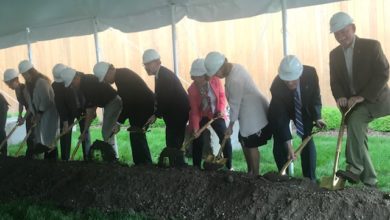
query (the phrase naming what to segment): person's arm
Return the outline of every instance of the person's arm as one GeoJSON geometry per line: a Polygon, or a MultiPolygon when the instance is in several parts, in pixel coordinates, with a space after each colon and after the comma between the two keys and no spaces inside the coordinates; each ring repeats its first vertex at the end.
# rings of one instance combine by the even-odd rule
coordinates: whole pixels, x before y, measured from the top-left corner
{"type": "Polygon", "coordinates": [[[199,110],[199,106],[200,104],[198,100],[199,100],[199,98],[195,92],[191,90],[198,89],[192,86],[191,86],[190,87],[188,90],[190,107],[189,116],[189,127],[194,135],[199,129],[199,123],[201,119],[201,113],[199,110]]]}
{"type": "Polygon", "coordinates": [[[24,120],[23,115],[22,117],[24,107],[22,103],[19,102],[18,111],[18,117],[17,122],[19,126],[23,124],[24,122],[24,120]]]}
{"type": "Polygon", "coordinates": [[[369,73],[372,77],[367,83],[363,90],[359,96],[362,96],[363,98],[373,102],[375,102],[379,94],[382,90],[387,85],[389,78],[389,63],[384,54],[380,44],[378,41],[374,41],[372,54],[372,58],[371,63],[367,64],[371,66],[371,72],[369,73]]]}
{"type": "Polygon", "coordinates": [[[218,106],[216,106],[217,112],[215,113],[217,113],[216,117],[223,116],[225,115],[226,107],[227,103],[225,91],[221,81],[219,78],[215,78],[215,85],[218,91],[218,94],[216,94],[216,98],[218,99],[217,104],[218,102],[218,106]]]}
{"type": "Polygon", "coordinates": [[[239,113],[240,109],[240,107],[244,94],[244,90],[245,80],[240,80],[234,79],[229,83],[228,92],[227,90],[228,96],[228,101],[230,108],[229,115],[230,123],[232,123],[228,126],[233,126],[235,121],[238,120],[239,113]]]}
{"type": "Polygon", "coordinates": [[[338,48],[330,52],[329,59],[330,79],[330,83],[331,89],[333,96],[336,101],[337,105],[339,108],[348,106],[347,105],[347,101],[346,94],[344,94],[344,87],[348,86],[347,84],[343,85],[341,77],[342,73],[338,70],[337,66],[337,62],[343,62],[341,61],[337,61],[343,57],[337,59],[337,52],[338,48]]]}

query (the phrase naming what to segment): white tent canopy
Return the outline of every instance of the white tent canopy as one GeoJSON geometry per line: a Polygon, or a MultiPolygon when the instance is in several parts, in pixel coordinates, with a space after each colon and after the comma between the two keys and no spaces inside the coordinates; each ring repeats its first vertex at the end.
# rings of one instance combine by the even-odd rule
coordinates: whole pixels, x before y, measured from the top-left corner
{"type": "MultiPolygon", "coordinates": [[[[87,35],[102,31],[110,27],[117,29],[123,32],[135,32],[152,29],[172,24],[172,21],[178,22],[185,16],[198,21],[207,22],[241,18],[255,16],[260,14],[281,11],[283,0],[32,0],[2,0],[0,10],[0,49],[18,45],[40,41],[73,36],[87,35]]],[[[284,0],[286,8],[293,8],[335,2],[341,0],[284,0]]]]}

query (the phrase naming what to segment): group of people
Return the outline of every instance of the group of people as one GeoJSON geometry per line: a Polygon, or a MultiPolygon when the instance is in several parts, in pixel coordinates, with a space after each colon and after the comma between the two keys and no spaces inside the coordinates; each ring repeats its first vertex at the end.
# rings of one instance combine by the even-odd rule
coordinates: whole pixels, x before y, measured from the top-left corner
{"type": "MultiPolygon", "coordinates": [[[[50,85],[49,79],[35,69],[29,61],[22,61],[19,65],[19,71],[25,80],[25,85],[19,82],[17,70],[9,69],[4,72],[4,82],[15,91],[19,104],[19,125],[26,121],[27,130],[34,129],[36,134],[29,139],[26,156],[30,157],[34,142],[54,146],[58,125],[61,133],[61,160],[69,160],[71,137],[71,126],[76,118],[80,125],[84,159],[88,155],[90,144],[89,129],[91,122],[96,116],[96,107],[103,108],[102,136],[104,140],[112,145],[118,158],[118,152],[114,137],[127,118],[130,125],[129,131],[134,164],[145,164],[152,163],[149,147],[144,130],[158,118],[162,118],[166,126],[166,147],[181,149],[187,129],[194,138],[192,152],[193,163],[195,167],[201,168],[202,155],[205,133],[199,129],[212,120],[211,126],[215,131],[221,143],[225,143],[223,154],[227,159],[226,168],[232,170],[232,146],[230,140],[235,122],[239,123],[239,138],[246,161],[248,174],[259,175],[260,157],[258,147],[264,145],[273,137],[273,155],[279,171],[289,159],[295,159],[290,122],[294,122],[297,134],[302,140],[310,135],[314,126],[321,128],[327,126],[321,117],[321,99],[318,75],[314,67],[303,65],[295,55],[287,55],[281,60],[278,70],[278,74],[273,81],[270,89],[272,98],[269,102],[256,86],[249,73],[242,65],[230,62],[222,53],[214,51],[207,54],[206,59],[195,59],[191,65],[190,74],[193,81],[186,92],[177,76],[170,70],[162,65],[159,53],[153,49],[145,50],[142,58],[146,72],[155,78],[155,88],[153,93],[139,75],[127,68],[115,68],[113,64],[99,61],[93,68],[93,74],[85,74],[62,64],[57,64],[53,69],[54,82],[50,85]],[[27,111],[26,116],[22,117],[23,106],[27,111]],[[225,79],[225,86],[222,85],[221,79],[225,79]],[[116,90],[110,85],[115,83],[116,90]]],[[[387,84],[389,76],[389,64],[378,41],[360,38],[355,35],[356,27],[351,17],[342,11],[333,15],[330,21],[330,29],[340,45],[330,52],[330,86],[338,107],[343,111],[354,105],[347,119],[348,134],[346,156],[348,169],[339,171],[337,175],[353,183],[361,181],[368,186],[376,186],[377,177],[368,152],[367,133],[368,123],[376,118],[390,114],[390,91],[387,84]]],[[[303,176],[316,181],[316,146],[311,139],[301,153],[303,176]]],[[[45,153],[45,158],[57,158],[57,150],[45,153]]],[[[8,104],[0,104],[1,111],[6,110],[8,104]]],[[[0,103],[6,102],[1,98],[0,103]]],[[[1,138],[6,134],[0,133],[1,138]]]]}

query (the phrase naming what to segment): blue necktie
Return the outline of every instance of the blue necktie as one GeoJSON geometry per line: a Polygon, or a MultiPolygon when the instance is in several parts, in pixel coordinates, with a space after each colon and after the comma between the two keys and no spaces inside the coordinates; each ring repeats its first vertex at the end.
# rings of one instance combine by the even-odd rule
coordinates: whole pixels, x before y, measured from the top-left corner
{"type": "Polygon", "coordinates": [[[295,113],[295,124],[297,132],[297,135],[300,137],[302,137],[304,133],[304,129],[302,121],[302,113],[301,111],[302,107],[299,96],[298,89],[296,89],[294,93],[294,97],[295,113]]]}

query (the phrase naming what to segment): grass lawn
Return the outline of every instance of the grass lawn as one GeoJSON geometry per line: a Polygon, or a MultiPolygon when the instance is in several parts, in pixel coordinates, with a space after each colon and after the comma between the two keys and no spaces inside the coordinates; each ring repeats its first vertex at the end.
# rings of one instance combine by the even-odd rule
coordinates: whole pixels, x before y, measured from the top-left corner
{"type": "MultiPolygon", "coordinates": [[[[95,210],[90,210],[84,213],[66,212],[48,204],[40,205],[33,204],[26,201],[18,201],[12,203],[4,204],[0,204],[0,219],[147,219],[145,216],[132,213],[121,213],[105,214],[95,210]]],[[[390,146],[390,136],[373,136],[369,138],[370,153],[378,175],[379,185],[380,190],[390,192],[390,146]]],[[[336,136],[332,136],[320,134],[314,137],[317,149],[317,177],[319,178],[332,175],[333,166],[336,142],[336,136]]],[[[148,139],[153,161],[156,163],[160,152],[165,145],[164,128],[156,127],[147,133],[148,139]]],[[[260,168],[262,174],[271,171],[277,171],[272,152],[272,141],[260,148],[261,158],[260,168]]],[[[131,153],[128,133],[123,129],[117,136],[120,154],[120,161],[130,164],[132,163],[132,157],[131,153]]],[[[246,165],[242,150],[237,150],[233,152],[233,166],[236,171],[246,172],[246,165]]],[[[92,140],[101,139],[100,129],[94,128],[91,133],[92,140]]],[[[301,177],[300,160],[295,161],[295,176],[301,177]]],[[[345,168],[344,150],[342,151],[340,163],[340,168],[345,168]]],[[[12,145],[9,149],[9,154],[14,155],[17,147],[12,145]]],[[[77,139],[79,132],[75,131],[72,146],[76,145],[77,139]]],[[[76,156],[76,160],[80,160],[82,157],[81,149],[76,156]]],[[[294,138],[294,145],[297,147],[301,140],[294,138]]],[[[362,187],[360,185],[353,187],[362,187]]],[[[192,164],[191,160],[187,161],[192,164]]]]}

